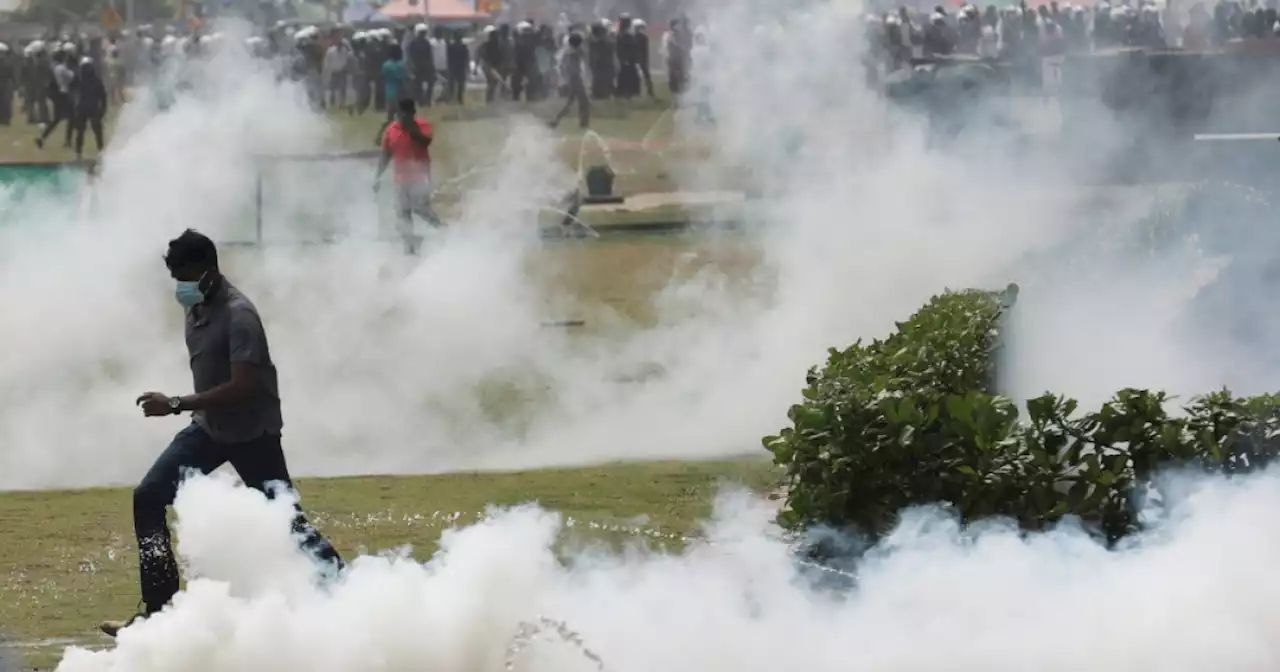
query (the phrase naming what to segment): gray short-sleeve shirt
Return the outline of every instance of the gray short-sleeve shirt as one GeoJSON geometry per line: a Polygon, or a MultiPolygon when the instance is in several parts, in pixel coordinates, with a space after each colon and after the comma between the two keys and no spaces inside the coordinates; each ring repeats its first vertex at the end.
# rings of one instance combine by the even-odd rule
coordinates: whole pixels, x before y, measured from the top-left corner
{"type": "Polygon", "coordinates": [[[282,423],[276,370],[272,361],[264,328],[255,305],[223,277],[218,287],[205,301],[188,312],[185,323],[185,334],[195,390],[198,394],[212,389],[230,380],[232,363],[249,363],[257,366],[259,373],[259,389],[247,399],[233,406],[193,412],[193,420],[218,441],[229,443],[247,442],[268,434],[280,434],[282,423]]]}

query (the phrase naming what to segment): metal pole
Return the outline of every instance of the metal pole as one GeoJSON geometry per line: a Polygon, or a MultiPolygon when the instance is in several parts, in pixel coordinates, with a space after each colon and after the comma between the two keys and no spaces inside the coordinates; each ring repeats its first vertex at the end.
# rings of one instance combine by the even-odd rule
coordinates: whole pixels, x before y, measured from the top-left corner
{"type": "Polygon", "coordinates": [[[255,203],[255,236],[257,245],[261,246],[263,242],[263,177],[261,167],[256,168],[255,203]]]}

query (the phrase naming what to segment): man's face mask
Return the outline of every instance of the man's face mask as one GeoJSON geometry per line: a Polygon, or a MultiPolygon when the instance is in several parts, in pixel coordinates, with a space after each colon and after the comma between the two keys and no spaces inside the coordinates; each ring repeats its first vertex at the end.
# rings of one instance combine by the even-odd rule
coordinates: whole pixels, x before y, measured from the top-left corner
{"type": "Polygon", "coordinates": [[[205,277],[204,273],[197,281],[177,281],[175,289],[175,297],[178,302],[185,309],[189,310],[203,301],[205,297],[204,292],[200,287],[205,277]]]}

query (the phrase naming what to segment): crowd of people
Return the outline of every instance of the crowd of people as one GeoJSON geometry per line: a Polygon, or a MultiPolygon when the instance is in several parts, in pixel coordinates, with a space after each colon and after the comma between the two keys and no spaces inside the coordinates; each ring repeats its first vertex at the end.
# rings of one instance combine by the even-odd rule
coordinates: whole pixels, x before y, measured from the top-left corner
{"type": "MultiPolygon", "coordinates": [[[[577,102],[583,127],[589,123],[590,100],[627,99],[655,95],[650,64],[654,49],[646,22],[624,15],[615,20],[604,19],[588,24],[554,26],[526,21],[486,26],[474,32],[418,24],[410,28],[377,28],[353,31],[338,25],[326,32],[310,26],[290,36],[275,34],[254,40],[251,46],[265,57],[286,58],[288,75],[303,83],[315,107],[344,109],[353,115],[373,109],[393,115],[392,101],[404,93],[423,106],[466,103],[469,86],[482,90],[484,103],[491,104],[504,100],[537,102],[559,94],[566,99],[566,110],[577,102]]],[[[677,20],[665,37],[662,54],[668,68],[671,91],[678,94],[687,78],[692,43],[677,20]]]]}
{"type": "MultiPolygon", "coordinates": [[[[576,108],[580,126],[589,126],[592,101],[655,96],[653,60],[665,71],[667,85],[674,99],[688,92],[693,62],[710,52],[706,31],[684,19],[671,20],[653,41],[646,21],[624,15],[573,25],[563,17],[553,25],[530,20],[460,29],[425,24],[362,28],[340,25],[326,27],[277,25],[245,39],[244,48],[256,58],[271,62],[280,78],[296,80],[316,110],[337,110],[353,115],[372,113],[391,119],[401,98],[411,98],[419,105],[545,101],[558,96],[565,105],[550,123],[556,124],[576,108]]],[[[1204,49],[1234,41],[1280,36],[1276,0],[1220,1],[1211,7],[1198,2],[1177,18],[1146,0],[1142,4],[1040,5],[938,7],[922,12],[903,7],[866,15],[867,49],[864,62],[870,82],[923,58],[968,56],[1022,63],[1028,78],[1038,79],[1044,58],[1122,47],[1204,49]]],[[[215,51],[225,38],[219,33],[183,32],[173,27],[143,26],[99,37],[65,36],[0,46],[0,125],[12,124],[20,112],[41,129],[36,141],[41,144],[62,127],[64,144],[82,153],[86,131],[101,139],[101,128],[108,106],[122,104],[128,92],[145,83],[164,104],[183,86],[187,64],[215,51]]]]}
{"type": "Polygon", "coordinates": [[[1033,59],[1117,48],[1178,49],[1199,51],[1233,41],[1280,36],[1280,27],[1275,0],[1241,2],[1220,0],[1210,9],[1201,1],[1190,6],[1185,16],[1171,17],[1166,11],[1148,0],[1136,5],[1102,2],[1092,5],[1060,5],[1056,0],[1033,8],[1025,3],[1002,8],[964,4],[953,12],[941,5],[926,13],[905,8],[867,15],[868,65],[891,72],[910,63],[913,58],[932,58],[959,55],[1016,60],[1033,59]]]}
{"type": "Polygon", "coordinates": [[[40,146],[61,127],[64,132],[64,146],[74,148],[78,157],[82,155],[86,130],[91,131],[100,152],[103,146],[103,124],[109,104],[121,102],[123,96],[120,86],[123,82],[120,73],[105,73],[100,70],[102,59],[102,42],[81,36],[77,39],[67,38],[52,41],[34,40],[22,45],[20,53],[16,53],[6,44],[0,42],[0,125],[9,125],[14,122],[18,108],[14,101],[21,100],[20,108],[31,125],[40,125],[41,131],[33,141],[40,146]],[[108,77],[117,84],[113,87],[107,86],[108,77]]]}
{"type": "MultiPolygon", "coordinates": [[[[425,24],[359,29],[341,24],[326,28],[278,25],[244,40],[244,48],[255,58],[268,61],[281,79],[298,81],[315,110],[339,110],[354,115],[373,113],[393,117],[399,99],[409,97],[422,107],[438,104],[465,105],[471,98],[494,104],[506,101],[543,101],[559,95],[566,103],[555,123],[577,105],[580,126],[589,126],[591,101],[655,97],[651,60],[655,55],[664,61],[670,93],[678,96],[686,87],[696,40],[683,21],[672,21],[659,44],[651,43],[647,22],[625,15],[584,24],[535,25],[533,21],[453,29],[425,24]]],[[[13,124],[20,109],[29,124],[41,126],[38,145],[63,125],[66,145],[81,153],[86,129],[99,137],[108,106],[123,103],[129,91],[145,85],[164,106],[192,75],[189,65],[216,51],[225,39],[221,33],[182,32],[172,27],[144,26],[99,37],[83,35],[34,40],[13,47],[0,43],[0,125],[13,124]]]]}

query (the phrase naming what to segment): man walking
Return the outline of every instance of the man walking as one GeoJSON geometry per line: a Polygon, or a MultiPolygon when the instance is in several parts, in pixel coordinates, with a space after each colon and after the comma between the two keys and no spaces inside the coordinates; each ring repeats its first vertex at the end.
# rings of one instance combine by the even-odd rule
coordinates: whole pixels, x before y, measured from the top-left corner
{"type": "Polygon", "coordinates": [[[347,96],[349,72],[352,60],[351,47],[336,28],[332,36],[332,44],[326,50],[322,67],[323,76],[328,96],[328,104],[331,109],[340,110],[347,107],[347,96]]]}
{"type": "Polygon", "coordinates": [[[67,62],[72,58],[66,50],[60,50],[53,55],[53,77],[47,94],[53,105],[53,119],[44,129],[41,135],[36,138],[35,142],[38,147],[43,149],[45,141],[50,137],[60,123],[65,123],[65,147],[71,147],[73,127],[75,73],[67,62]]]}
{"type": "Polygon", "coordinates": [[[106,114],[108,97],[107,89],[97,71],[91,58],[87,56],[82,58],[77,79],[77,94],[75,99],[73,112],[74,144],[77,160],[82,160],[86,129],[92,131],[99,155],[104,147],[103,130],[103,122],[106,114]]]}
{"type": "MultiPolygon", "coordinates": [[[[192,423],[179,432],[133,491],[133,514],[139,552],[142,611],[125,622],[103,622],[101,630],[112,637],[135,621],[160,611],[179,590],[179,570],[171,548],[165,510],[174,500],[180,482],[189,469],[208,474],[229,461],[246,485],[273,497],[272,483],[293,488],[281,446],[282,422],[276,372],[261,319],[253,303],[220,273],[214,242],[190,228],[170,242],[164,260],[176,284],[175,298],[186,311],[185,336],[196,393],[184,396],[172,396],[158,392],[147,392],[136,399],[146,417],[160,417],[192,411],[192,423]]],[[[309,523],[298,506],[292,530],[303,539],[302,546],[335,575],[344,565],[333,547],[309,523]]]]}
{"type": "Polygon", "coordinates": [[[375,176],[374,191],[378,191],[381,178],[388,165],[394,163],[394,179],[396,187],[397,209],[399,233],[403,239],[406,254],[417,255],[423,238],[413,233],[413,217],[416,213],[434,227],[443,227],[443,223],[433,209],[430,196],[430,151],[433,130],[429,123],[416,117],[416,104],[412,98],[406,97],[399,101],[396,119],[383,127],[380,137],[382,153],[375,176]]]}
{"type": "Polygon", "coordinates": [[[582,47],[583,37],[578,33],[572,33],[568,40],[568,48],[562,57],[561,64],[562,87],[566,95],[565,104],[549,124],[554,130],[575,105],[577,105],[580,128],[585,129],[589,126],[591,105],[584,78],[585,58],[582,47]]]}
{"type": "Polygon", "coordinates": [[[418,23],[414,29],[414,36],[407,43],[407,54],[412,80],[411,95],[419,105],[424,105],[428,107],[432,104],[435,91],[437,73],[434,55],[434,48],[429,38],[428,27],[425,23],[418,23]]]}

